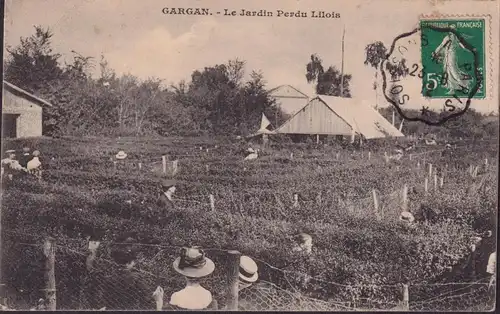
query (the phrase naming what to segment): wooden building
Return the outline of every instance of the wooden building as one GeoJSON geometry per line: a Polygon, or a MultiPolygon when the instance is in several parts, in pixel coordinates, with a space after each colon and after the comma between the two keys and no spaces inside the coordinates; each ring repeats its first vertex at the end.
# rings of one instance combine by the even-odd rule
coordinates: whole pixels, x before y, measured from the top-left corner
{"type": "Polygon", "coordinates": [[[275,131],[275,133],[288,134],[316,135],[361,136],[366,139],[404,136],[401,132],[388,121],[376,110],[370,106],[357,101],[356,99],[321,95],[314,98],[275,131]]]}
{"type": "Polygon", "coordinates": [[[268,91],[268,95],[276,101],[276,105],[285,113],[289,115],[293,115],[307,104],[309,100],[309,96],[303,93],[297,89],[289,85],[282,85],[268,91]]]}
{"type": "Polygon", "coordinates": [[[3,81],[2,118],[2,137],[7,138],[34,137],[42,136],[43,109],[52,105],[46,101],[41,99],[30,93],[10,83],[3,81]]]}

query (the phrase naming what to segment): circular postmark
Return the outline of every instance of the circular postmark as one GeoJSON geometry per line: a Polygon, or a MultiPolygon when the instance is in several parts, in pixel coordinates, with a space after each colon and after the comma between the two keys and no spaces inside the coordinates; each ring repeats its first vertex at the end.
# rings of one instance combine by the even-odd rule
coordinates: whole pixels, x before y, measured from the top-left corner
{"type": "Polygon", "coordinates": [[[383,82],[382,86],[385,98],[406,121],[418,121],[431,125],[439,125],[466,112],[470,107],[473,99],[484,98],[486,94],[485,87],[483,83],[485,57],[484,46],[484,20],[421,20],[419,27],[410,32],[402,34],[395,38],[387,55],[380,65],[383,82]]]}

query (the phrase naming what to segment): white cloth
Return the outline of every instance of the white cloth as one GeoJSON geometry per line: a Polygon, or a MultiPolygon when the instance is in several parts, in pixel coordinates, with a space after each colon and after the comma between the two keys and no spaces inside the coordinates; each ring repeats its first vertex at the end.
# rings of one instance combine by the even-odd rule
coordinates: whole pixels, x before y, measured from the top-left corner
{"type": "Polygon", "coordinates": [[[212,302],[212,296],[211,292],[207,290],[198,284],[187,285],[183,290],[174,293],[171,297],[170,304],[184,309],[199,310],[207,308],[212,302]]]}
{"type": "Polygon", "coordinates": [[[33,157],[33,159],[32,159],[27,163],[27,167],[28,171],[31,170],[33,170],[39,168],[41,165],[41,161],[40,163],[39,157],[33,157]]]}
{"type": "Polygon", "coordinates": [[[8,166],[10,169],[17,170],[23,170],[24,168],[20,165],[18,161],[13,159],[8,158],[4,158],[6,159],[1,160],[1,163],[2,167],[8,166]]]}
{"type": "Polygon", "coordinates": [[[496,252],[492,252],[494,253],[491,253],[488,260],[487,271],[490,274],[494,274],[496,270],[496,252]]]}

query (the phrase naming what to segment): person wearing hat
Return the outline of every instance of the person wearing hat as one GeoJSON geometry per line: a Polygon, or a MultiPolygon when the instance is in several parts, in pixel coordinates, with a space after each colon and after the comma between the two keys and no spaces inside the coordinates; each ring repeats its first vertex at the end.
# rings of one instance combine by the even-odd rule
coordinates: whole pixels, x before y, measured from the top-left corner
{"type": "Polygon", "coordinates": [[[26,146],[22,148],[22,153],[19,159],[19,162],[22,167],[27,168],[27,166],[28,162],[32,159],[32,155],[30,153],[30,148],[26,146]]]}
{"type": "Polygon", "coordinates": [[[27,170],[26,168],[22,167],[16,159],[16,157],[15,150],[8,150],[4,153],[6,153],[7,157],[1,160],[1,166],[3,170],[3,172],[2,177],[4,173],[10,181],[11,180],[13,179],[14,174],[19,173],[19,171],[23,171],[26,172],[27,170]]]}
{"type": "Polygon", "coordinates": [[[163,208],[167,207],[168,208],[172,207],[173,205],[173,194],[175,193],[176,189],[176,181],[174,180],[163,180],[161,183],[161,187],[162,191],[158,199],[157,204],[157,205],[162,207],[163,208]]]}
{"type": "Polygon", "coordinates": [[[213,300],[212,293],[200,285],[200,279],[209,275],[215,270],[215,265],[212,260],[206,257],[204,251],[197,247],[192,247],[190,248],[183,248],[179,257],[174,260],[173,267],[176,272],[184,276],[186,280],[186,284],[185,288],[172,294],[169,304],[172,309],[200,310],[213,308],[216,303],[213,300]]]}
{"type": "Polygon", "coordinates": [[[42,171],[41,167],[42,165],[40,159],[39,160],[40,152],[37,150],[35,150],[32,155],[32,159],[28,161],[26,166],[28,173],[32,174],[33,175],[39,179],[41,179],[41,171],[42,171]]]}

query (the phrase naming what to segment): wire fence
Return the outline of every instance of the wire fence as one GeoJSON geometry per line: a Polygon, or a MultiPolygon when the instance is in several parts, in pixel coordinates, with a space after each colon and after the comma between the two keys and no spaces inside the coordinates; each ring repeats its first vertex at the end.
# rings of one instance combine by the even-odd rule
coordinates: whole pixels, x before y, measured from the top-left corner
{"type": "MultiPolygon", "coordinates": [[[[355,311],[364,310],[457,311],[472,310],[479,311],[492,310],[495,300],[495,284],[491,282],[492,276],[485,276],[466,282],[389,284],[385,285],[360,284],[352,285],[326,281],[301,272],[281,269],[256,258],[259,269],[259,280],[254,284],[238,292],[238,309],[260,311],[355,311]]],[[[164,289],[163,303],[168,304],[172,294],[185,286],[185,278],[174,271],[172,263],[178,255],[180,247],[175,246],[134,243],[101,243],[93,256],[84,241],[76,241],[70,245],[55,245],[54,256],[54,270],[57,310],[153,310],[157,307],[153,293],[159,285],[164,289]],[[136,251],[133,268],[127,269],[117,256],[117,252],[125,252],[136,251]]],[[[32,308],[41,299],[46,299],[48,276],[48,271],[41,237],[17,233],[7,236],[5,249],[8,257],[6,261],[8,274],[4,279],[10,291],[8,301],[10,307],[20,310],[32,308]]],[[[210,291],[217,302],[219,310],[227,309],[228,293],[231,284],[229,251],[216,248],[206,248],[205,253],[216,265],[215,271],[201,281],[201,285],[210,291]]]]}

